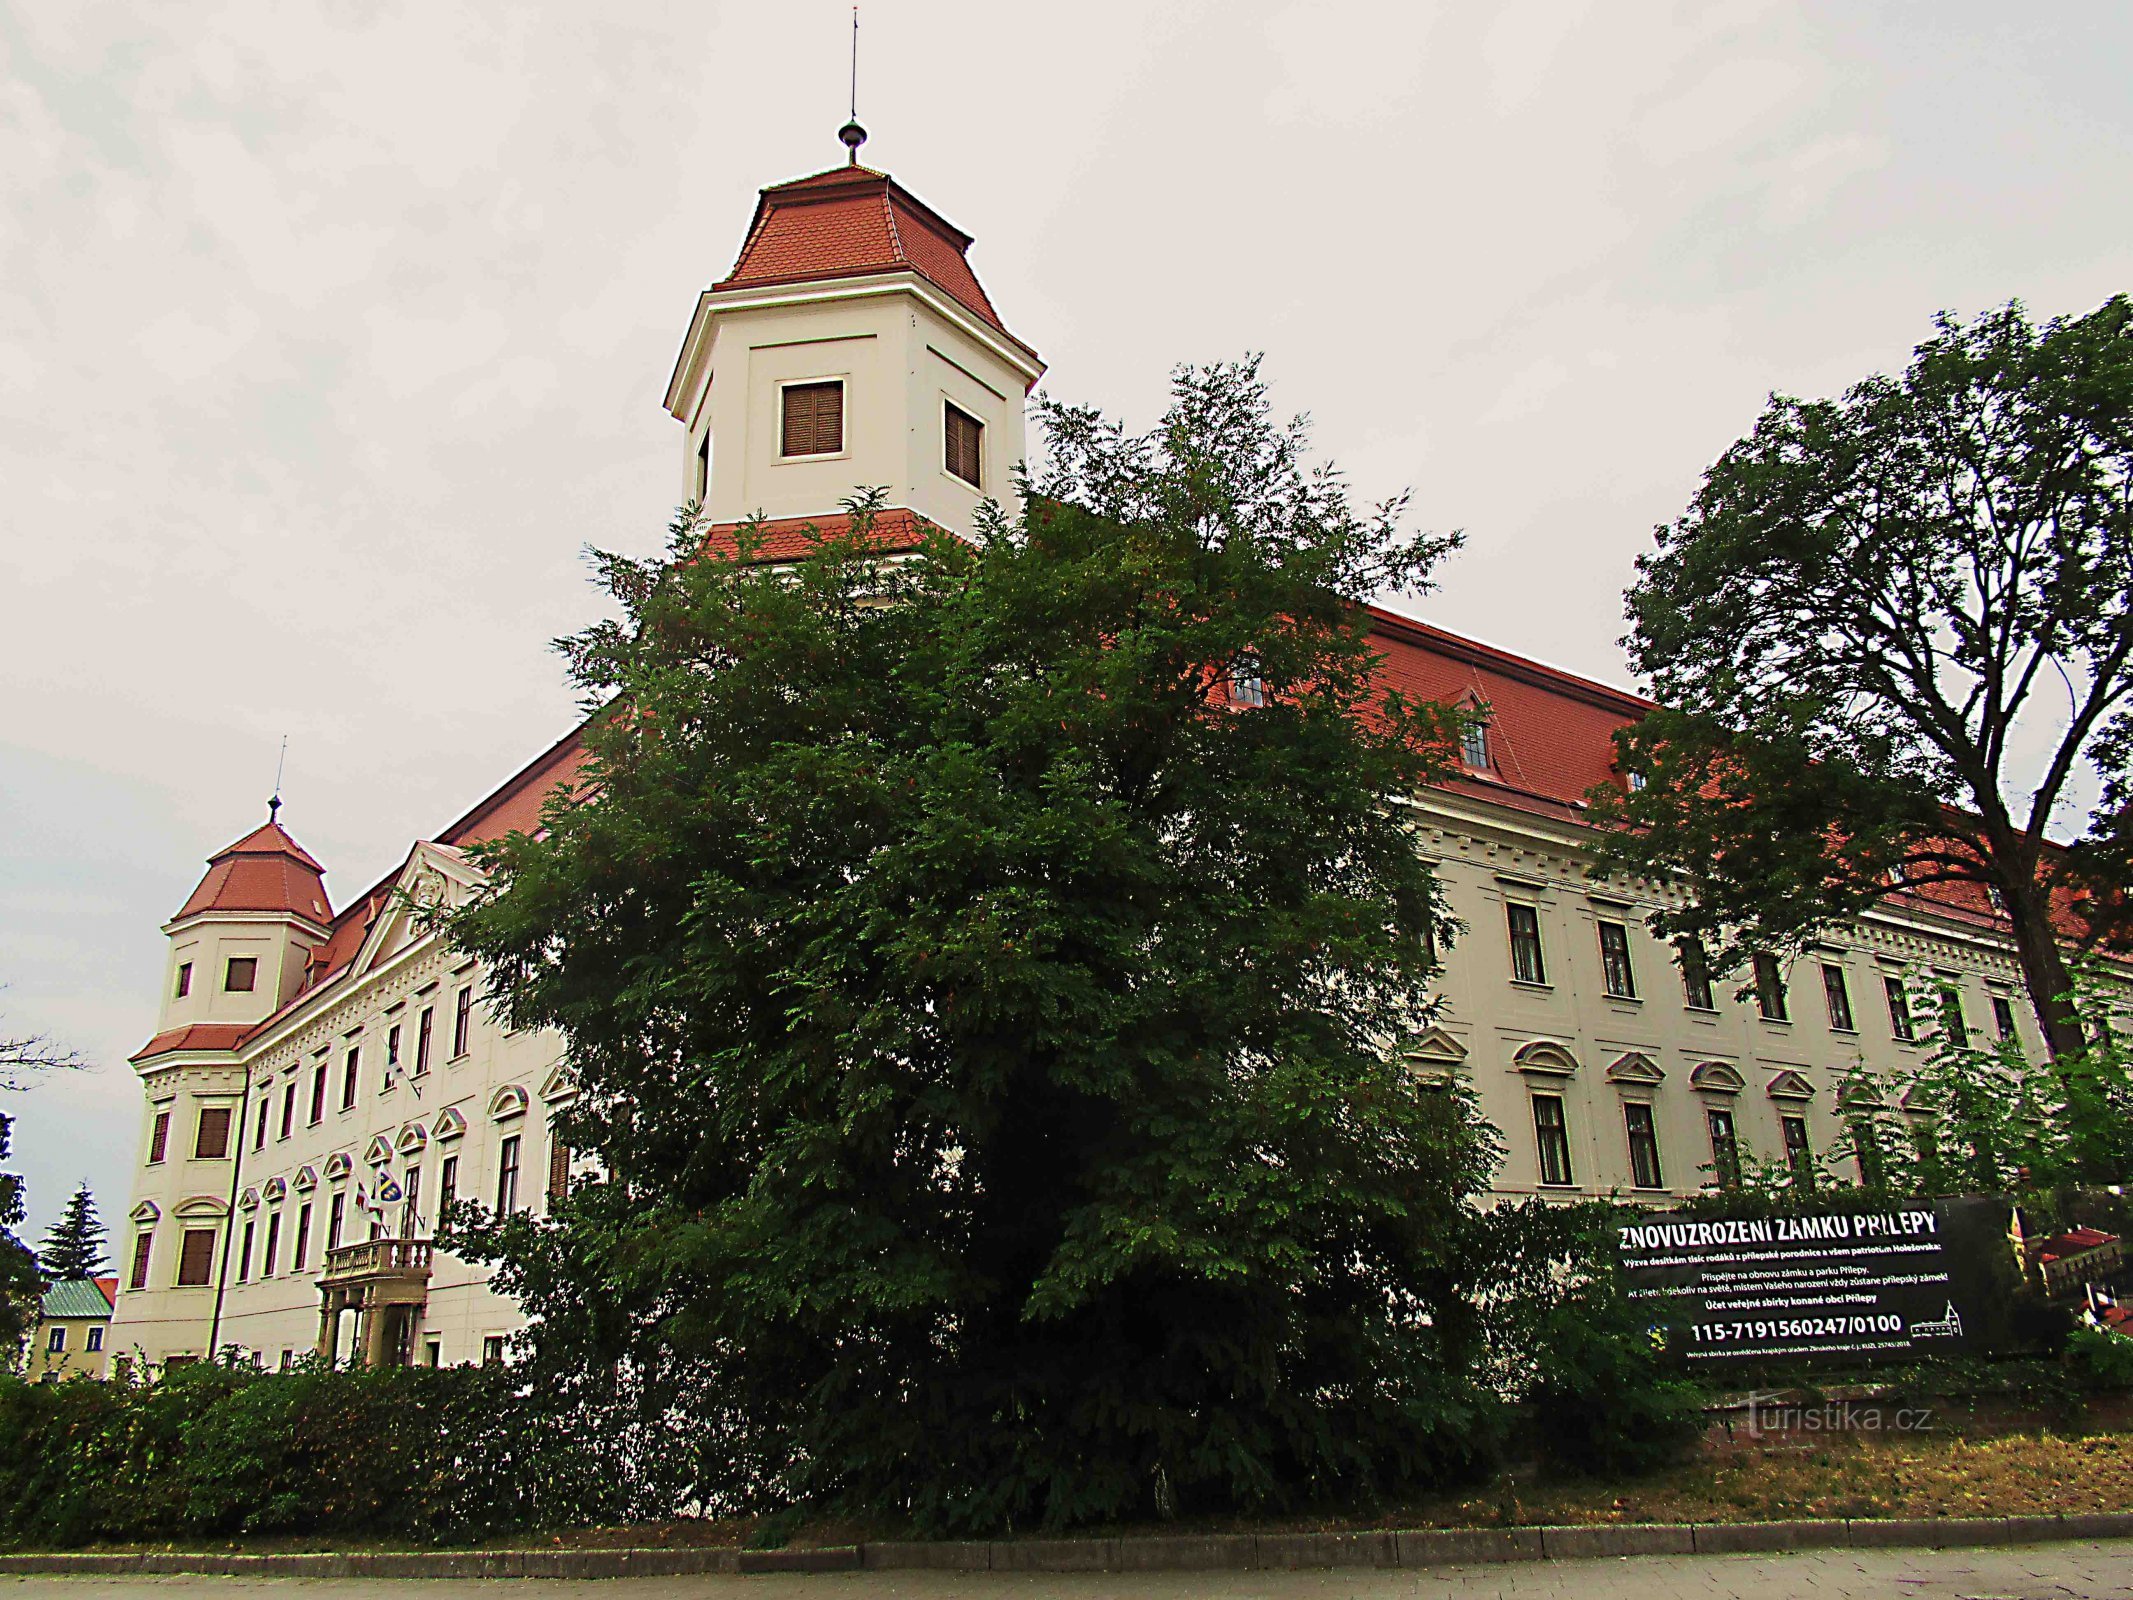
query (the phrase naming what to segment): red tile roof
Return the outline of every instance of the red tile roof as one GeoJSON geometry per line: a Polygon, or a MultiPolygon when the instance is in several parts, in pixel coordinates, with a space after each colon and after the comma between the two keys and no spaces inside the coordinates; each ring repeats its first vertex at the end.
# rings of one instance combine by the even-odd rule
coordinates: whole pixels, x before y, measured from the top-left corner
{"type": "Polygon", "coordinates": [[[750,229],[731,273],[712,288],[720,290],[908,270],[918,274],[1004,336],[1027,349],[1009,333],[965,258],[971,239],[882,171],[847,165],[762,190],[750,229]]]}
{"type": "Polygon", "coordinates": [[[254,1024],[199,1023],[168,1030],[156,1035],[129,1059],[138,1062],[158,1055],[184,1050],[234,1050],[253,1030],[254,1024]]]}
{"type": "MultiPolygon", "coordinates": [[[[851,518],[841,514],[764,520],[757,527],[763,542],[754,558],[757,562],[776,563],[802,560],[820,539],[837,538],[849,533],[851,518]]],[[[903,509],[889,509],[876,514],[868,546],[880,554],[904,553],[921,548],[923,531],[933,525],[916,513],[903,509]]],[[[736,535],[742,524],[726,522],[706,529],[706,548],[730,555],[737,551],[736,535]]]]}
{"type": "Polygon", "coordinates": [[[321,867],[276,821],[270,821],[209,858],[209,870],[176,916],[180,918],[207,911],[294,913],[323,924],[332,919],[321,867]]]}

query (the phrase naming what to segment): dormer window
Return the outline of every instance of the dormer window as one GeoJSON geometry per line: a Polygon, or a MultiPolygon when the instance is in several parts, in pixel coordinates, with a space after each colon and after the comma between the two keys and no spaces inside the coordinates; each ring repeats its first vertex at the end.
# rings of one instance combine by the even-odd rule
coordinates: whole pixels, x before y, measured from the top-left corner
{"type": "Polygon", "coordinates": [[[1255,654],[1243,653],[1234,658],[1231,664],[1228,694],[1231,704],[1239,706],[1263,706],[1266,699],[1265,686],[1261,666],[1255,654]]]}
{"type": "Polygon", "coordinates": [[[248,993],[254,990],[256,982],[257,959],[252,957],[232,957],[227,960],[225,978],[225,992],[248,993]]]}
{"type": "Polygon", "coordinates": [[[983,423],[951,403],[946,403],[944,410],[944,465],[947,472],[975,488],[982,488],[981,474],[983,423]]]}
{"type": "Polygon", "coordinates": [[[837,454],[843,452],[844,383],[840,380],[785,385],[781,391],[781,456],[800,457],[837,454]]]}
{"type": "Polygon", "coordinates": [[[1477,704],[1466,707],[1468,718],[1461,739],[1462,759],[1470,769],[1487,770],[1490,764],[1488,726],[1477,704]]]}

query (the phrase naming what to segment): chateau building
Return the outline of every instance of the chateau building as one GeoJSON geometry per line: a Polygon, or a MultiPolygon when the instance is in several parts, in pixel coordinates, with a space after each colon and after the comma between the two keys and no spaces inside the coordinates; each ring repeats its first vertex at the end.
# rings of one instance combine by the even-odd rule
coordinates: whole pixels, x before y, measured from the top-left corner
{"type": "MultiPolygon", "coordinates": [[[[572,732],[460,817],[413,844],[397,871],[335,910],[321,868],[275,816],[222,850],[171,921],[157,1032],[133,1059],[144,1089],[134,1183],[109,1343],[112,1354],[162,1365],[232,1346],[271,1366],[313,1349],[337,1358],[437,1364],[500,1358],[522,1317],[480,1268],[430,1246],[436,1215],[453,1196],[539,1211],[571,1181],[573,1157],[550,1130],[573,1091],[558,1036],[502,1028],[481,1005],[482,972],[430,930],[425,908],[456,904],[479,885],[468,847],[537,823],[544,798],[576,777],[583,753],[572,732]]],[[[1839,1140],[1856,1071],[1899,1087],[1922,1058],[1946,1003],[1976,1027],[2043,1048],[1992,908],[1947,890],[1900,896],[1796,963],[1764,962],[1749,1000],[1653,938],[1643,920],[1672,890],[1593,875],[1584,795],[1617,782],[1610,735],[1646,709],[1639,698],[1379,608],[1372,615],[1386,679],[1409,693],[1483,708],[1457,777],[1412,798],[1414,829],[1466,931],[1444,954],[1442,1020],[1405,1047],[1419,1070],[1460,1074],[1504,1138],[1501,1194],[1632,1195],[1658,1203],[1696,1190],[1746,1156],[1810,1161],[1839,1140]]],[[[766,559],[797,553],[806,523],[829,524],[855,484],[889,486],[877,534],[891,550],[924,522],[967,533],[987,497],[1006,499],[1025,446],[1024,400],[1044,366],[995,309],[966,259],[971,238],[855,153],[854,163],[764,190],[734,269],[699,296],[664,401],[683,431],[678,489],[724,527],[767,516],[766,559]]]]}

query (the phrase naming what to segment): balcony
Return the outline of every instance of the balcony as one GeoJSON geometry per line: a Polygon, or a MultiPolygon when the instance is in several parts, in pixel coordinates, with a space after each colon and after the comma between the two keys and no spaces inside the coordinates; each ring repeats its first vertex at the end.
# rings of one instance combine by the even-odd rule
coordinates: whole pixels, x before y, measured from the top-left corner
{"type": "Polygon", "coordinates": [[[425,1286],[431,1273],[432,1243],[425,1239],[378,1239],[338,1247],[328,1251],[320,1282],[321,1286],[347,1286],[391,1280],[409,1280],[425,1286]]]}

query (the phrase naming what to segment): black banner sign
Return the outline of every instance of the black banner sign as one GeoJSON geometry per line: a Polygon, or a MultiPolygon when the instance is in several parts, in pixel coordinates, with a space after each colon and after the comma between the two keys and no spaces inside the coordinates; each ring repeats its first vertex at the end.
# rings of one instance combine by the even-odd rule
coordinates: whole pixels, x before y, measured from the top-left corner
{"type": "Polygon", "coordinates": [[[1943,1202],[1881,1211],[1725,1219],[1658,1216],[1619,1229],[1619,1250],[1631,1300],[1649,1309],[1672,1349],[1690,1363],[1813,1356],[1897,1358],[1983,1349],[1995,1243],[2006,1254],[2004,1231],[1991,1227],[1992,1208],[1943,1202]]]}

